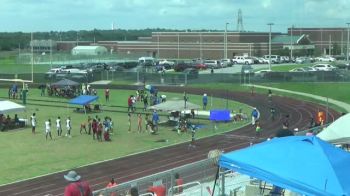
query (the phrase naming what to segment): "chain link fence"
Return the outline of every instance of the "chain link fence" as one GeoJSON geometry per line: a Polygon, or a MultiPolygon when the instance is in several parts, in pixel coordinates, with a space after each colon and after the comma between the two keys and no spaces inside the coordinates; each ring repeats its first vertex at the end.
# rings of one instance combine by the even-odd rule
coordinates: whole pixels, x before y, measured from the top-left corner
{"type": "MultiPolygon", "coordinates": [[[[87,83],[101,80],[120,81],[131,84],[140,83],[159,85],[186,85],[193,84],[216,83],[248,84],[278,83],[299,82],[350,82],[350,71],[345,70],[340,72],[303,72],[299,73],[287,72],[272,72],[264,75],[250,74],[232,74],[228,73],[202,74],[187,74],[180,72],[157,73],[141,71],[108,71],[92,72],[87,74],[69,73],[71,74],[64,73],[51,74],[45,73],[34,73],[34,83],[50,83],[58,81],[64,78],[74,80],[74,81],[87,83]]],[[[0,79],[18,79],[31,80],[32,76],[31,73],[17,74],[12,74],[0,73],[0,79]]]]}

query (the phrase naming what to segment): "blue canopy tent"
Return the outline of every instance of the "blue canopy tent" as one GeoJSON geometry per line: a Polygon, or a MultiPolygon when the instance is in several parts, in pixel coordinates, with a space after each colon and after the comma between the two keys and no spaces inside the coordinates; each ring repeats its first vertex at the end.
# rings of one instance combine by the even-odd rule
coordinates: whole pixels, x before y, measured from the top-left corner
{"type": "Polygon", "coordinates": [[[349,179],[350,173],[350,154],[316,137],[304,136],[292,136],[288,137],[277,138],[243,149],[227,153],[222,155],[219,160],[220,167],[230,169],[246,175],[251,176],[278,186],[301,194],[323,196],[340,195],[345,196],[350,195],[350,183],[349,179]]]}
{"type": "MultiPolygon", "coordinates": [[[[96,96],[85,95],[81,95],[73,99],[72,99],[67,103],[71,104],[80,105],[85,106],[98,99],[100,97],[96,96]]],[[[86,114],[86,107],[84,107],[85,112],[86,114]]]]}

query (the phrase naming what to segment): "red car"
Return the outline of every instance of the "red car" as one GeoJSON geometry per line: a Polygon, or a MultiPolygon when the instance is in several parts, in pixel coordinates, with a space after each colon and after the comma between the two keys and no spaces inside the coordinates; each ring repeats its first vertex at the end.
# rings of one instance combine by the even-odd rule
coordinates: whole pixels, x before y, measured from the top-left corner
{"type": "Polygon", "coordinates": [[[206,65],[203,63],[196,63],[194,66],[195,68],[199,70],[203,70],[207,69],[207,65],[206,65]]]}

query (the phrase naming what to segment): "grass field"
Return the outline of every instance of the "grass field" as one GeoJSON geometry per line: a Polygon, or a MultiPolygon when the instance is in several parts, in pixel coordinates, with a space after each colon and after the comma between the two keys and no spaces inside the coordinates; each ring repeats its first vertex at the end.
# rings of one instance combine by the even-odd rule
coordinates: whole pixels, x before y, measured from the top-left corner
{"type": "MultiPolygon", "coordinates": [[[[127,155],[151,149],[188,141],[190,140],[190,134],[186,133],[179,135],[168,126],[159,126],[159,135],[151,135],[148,133],[137,133],[136,114],[132,114],[132,133],[127,133],[127,117],[126,108],[117,106],[125,106],[127,102],[127,96],[134,93],[130,91],[118,90],[111,90],[111,101],[106,104],[103,98],[97,102],[103,105],[103,109],[115,110],[115,112],[106,112],[92,114],[100,117],[111,116],[114,124],[114,131],[112,137],[112,142],[98,142],[93,140],[91,135],[81,134],[79,132],[80,123],[85,122],[88,115],[80,113],[73,112],[73,108],[67,108],[66,99],[44,97],[40,97],[38,89],[31,89],[29,93],[29,99],[37,99],[37,101],[32,101],[28,100],[25,113],[19,113],[19,117],[29,118],[32,113],[36,111],[37,117],[37,134],[32,135],[30,127],[4,132],[0,132],[0,140],[1,156],[0,165],[2,166],[0,170],[1,175],[0,184],[7,183],[49,173],[73,168],[103,160],[113,159],[127,155]],[[72,138],[62,137],[58,137],[56,133],[54,122],[59,114],[63,122],[69,115],[72,119],[72,138]],[[49,118],[53,121],[52,126],[53,141],[49,140],[46,142],[44,132],[44,121],[49,118]],[[50,106],[40,106],[36,104],[46,104],[50,106]]],[[[213,131],[213,125],[207,120],[195,119],[191,121],[196,124],[202,124],[205,126],[199,130],[195,137],[206,137],[243,126],[246,122],[239,123],[235,124],[231,123],[223,123],[218,125],[218,130],[213,131]]],[[[228,101],[228,108],[234,110],[241,108],[247,113],[251,110],[249,107],[233,101],[228,101]]],[[[227,101],[213,97],[212,104],[209,108],[225,108],[227,101]]],[[[194,103],[201,104],[201,96],[189,95],[189,101],[194,103]]],[[[165,93],[168,100],[178,98],[182,99],[182,94],[165,93]]],[[[7,90],[1,90],[0,97],[7,97],[7,90]]],[[[166,120],[166,116],[161,116],[161,121],[166,120]]],[[[99,94],[104,93],[99,90],[99,94]]],[[[10,113],[12,118],[14,113],[10,113]]]]}
{"type": "Polygon", "coordinates": [[[350,98],[349,93],[350,87],[350,83],[282,83],[278,84],[269,84],[265,86],[269,86],[284,89],[302,92],[318,95],[326,97],[345,102],[350,104],[350,98]]]}
{"type": "MultiPolygon", "coordinates": [[[[0,73],[15,74],[27,73],[31,73],[31,68],[32,70],[31,64],[25,64],[17,63],[16,60],[16,56],[9,56],[3,57],[5,56],[1,57],[0,58],[0,73]]],[[[34,69],[34,73],[43,73],[47,72],[50,68],[50,65],[42,64],[35,64],[33,68],[34,69]]]]}

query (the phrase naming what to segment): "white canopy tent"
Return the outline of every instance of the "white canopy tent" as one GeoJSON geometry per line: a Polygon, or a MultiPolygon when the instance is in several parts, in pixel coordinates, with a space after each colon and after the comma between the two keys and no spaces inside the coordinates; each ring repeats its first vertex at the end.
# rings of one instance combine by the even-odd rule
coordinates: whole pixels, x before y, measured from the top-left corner
{"type": "Polygon", "coordinates": [[[328,127],[317,135],[317,136],[323,140],[327,141],[331,143],[338,144],[350,144],[350,113],[341,117],[328,126],[328,127]]]}
{"type": "Polygon", "coordinates": [[[0,114],[4,114],[10,112],[21,112],[25,111],[25,106],[23,106],[19,104],[9,101],[5,100],[1,101],[0,102],[0,114]]]}
{"type": "Polygon", "coordinates": [[[202,107],[200,106],[187,101],[185,105],[185,102],[182,100],[171,100],[152,106],[148,107],[148,109],[152,110],[169,111],[167,112],[174,111],[182,111],[195,109],[199,109],[202,107]]]}

